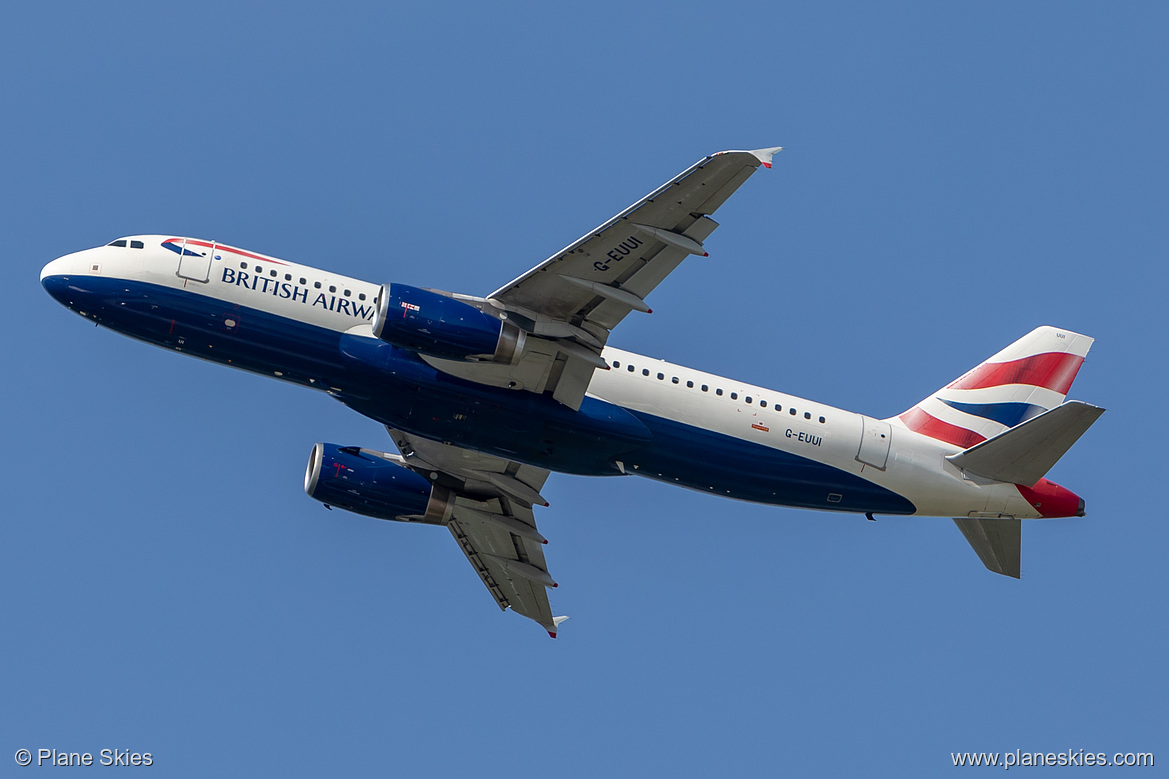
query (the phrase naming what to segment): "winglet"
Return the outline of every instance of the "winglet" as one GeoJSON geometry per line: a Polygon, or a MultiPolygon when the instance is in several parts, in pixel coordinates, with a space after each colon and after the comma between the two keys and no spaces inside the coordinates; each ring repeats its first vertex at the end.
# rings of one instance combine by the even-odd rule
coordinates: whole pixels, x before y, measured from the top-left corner
{"type": "Polygon", "coordinates": [[[768,148],[753,150],[749,152],[761,161],[763,167],[771,169],[772,165],[772,160],[775,153],[783,150],[783,147],[778,146],[768,148]]]}
{"type": "Polygon", "coordinates": [[[560,624],[569,618],[569,616],[566,615],[560,616],[553,617],[553,629],[548,631],[549,636],[554,639],[557,637],[558,628],[560,624]]]}

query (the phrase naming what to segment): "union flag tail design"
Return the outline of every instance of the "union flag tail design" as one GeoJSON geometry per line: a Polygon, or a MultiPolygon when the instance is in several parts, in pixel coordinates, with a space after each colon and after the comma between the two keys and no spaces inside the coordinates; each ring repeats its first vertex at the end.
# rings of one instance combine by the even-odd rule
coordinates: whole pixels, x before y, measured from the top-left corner
{"type": "Polygon", "coordinates": [[[1029,333],[962,376],[901,414],[897,419],[912,431],[967,449],[1062,404],[1094,339],[1050,326],[1043,326],[1029,333]]]}

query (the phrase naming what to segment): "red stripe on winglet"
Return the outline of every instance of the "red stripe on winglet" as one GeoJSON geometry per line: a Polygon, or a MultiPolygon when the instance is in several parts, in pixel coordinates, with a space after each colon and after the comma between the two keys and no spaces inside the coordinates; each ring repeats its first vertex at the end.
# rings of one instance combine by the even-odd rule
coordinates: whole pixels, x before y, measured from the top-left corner
{"type": "Polygon", "coordinates": [[[915,407],[904,413],[899,417],[910,430],[932,438],[959,446],[965,449],[987,440],[986,438],[971,430],[956,426],[934,417],[923,410],[915,407]]]}
{"type": "Polygon", "coordinates": [[[946,389],[977,389],[1014,384],[1042,387],[1066,395],[1076,376],[1084,358],[1078,355],[1067,353],[1044,353],[1004,363],[984,363],[949,385],[946,389]]]}

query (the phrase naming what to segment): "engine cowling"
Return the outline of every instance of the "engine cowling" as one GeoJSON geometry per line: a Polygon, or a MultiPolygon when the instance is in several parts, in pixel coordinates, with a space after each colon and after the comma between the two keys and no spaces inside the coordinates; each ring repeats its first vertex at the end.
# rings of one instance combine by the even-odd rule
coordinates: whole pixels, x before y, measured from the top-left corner
{"type": "Polygon", "coordinates": [[[344,447],[328,443],[317,443],[313,447],[305,474],[304,489],[309,496],[330,506],[379,519],[443,524],[449,518],[453,502],[449,490],[433,484],[421,475],[393,461],[387,454],[357,447],[344,447]]]}
{"type": "Polygon", "coordinates": [[[385,342],[420,353],[443,358],[464,360],[475,359],[510,364],[522,350],[525,333],[516,325],[457,299],[412,286],[394,283],[382,285],[376,304],[373,325],[374,335],[385,342]]]}

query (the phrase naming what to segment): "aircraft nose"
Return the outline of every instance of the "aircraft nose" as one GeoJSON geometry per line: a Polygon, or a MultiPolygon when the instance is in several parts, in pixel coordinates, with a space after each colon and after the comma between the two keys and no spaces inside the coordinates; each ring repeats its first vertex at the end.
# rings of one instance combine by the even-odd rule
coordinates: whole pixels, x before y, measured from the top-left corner
{"type": "Polygon", "coordinates": [[[41,283],[48,294],[60,303],[71,309],[85,290],[78,286],[81,277],[86,274],[88,256],[83,256],[86,252],[77,252],[60,257],[46,264],[42,269],[40,276],[41,283]]]}
{"type": "Polygon", "coordinates": [[[41,285],[46,285],[46,279],[56,276],[66,275],[67,271],[68,262],[70,255],[58,258],[46,264],[42,269],[40,276],[41,285]]]}
{"type": "Polygon", "coordinates": [[[1083,517],[1086,515],[1085,508],[1085,503],[1084,499],[1080,498],[1076,515],[1078,517],[1083,517]]]}

